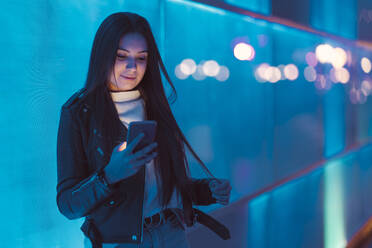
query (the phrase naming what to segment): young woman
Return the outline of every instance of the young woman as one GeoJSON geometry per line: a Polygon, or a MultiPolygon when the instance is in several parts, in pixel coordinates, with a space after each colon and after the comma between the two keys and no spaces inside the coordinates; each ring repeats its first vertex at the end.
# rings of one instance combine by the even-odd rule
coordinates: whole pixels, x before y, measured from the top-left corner
{"type": "Polygon", "coordinates": [[[176,96],[175,89],[166,71],[157,48],[150,26],[144,17],[128,12],[119,12],[108,16],[101,24],[95,36],[90,58],[88,73],[84,87],[69,98],[67,102],[62,106],[57,141],[57,204],[60,212],[69,219],[86,218],[81,228],[87,238],[86,247],[188,247],[185,232],[185,226],[191,226],[197,221],[205,225],[224,239],[229,239],[229,230],[214,219],[192,206],[216,203],[227,205],[229,201],[231,188],[228,180],[214,178],[207,168],[193,150],[180,129],[172,113],[162,84],[159,65],[172,89],[172,97],[176,96]],[[155,142],[135,152],[132,152],[142,138],[144,134],[137,136],[131,143],[126,144],[127,127],[131,121],[155,120],[157,124],[155,142]],[[196,179],[191,177],[185,153],[184,144],[209,174],[211,178],[196,179]]]}

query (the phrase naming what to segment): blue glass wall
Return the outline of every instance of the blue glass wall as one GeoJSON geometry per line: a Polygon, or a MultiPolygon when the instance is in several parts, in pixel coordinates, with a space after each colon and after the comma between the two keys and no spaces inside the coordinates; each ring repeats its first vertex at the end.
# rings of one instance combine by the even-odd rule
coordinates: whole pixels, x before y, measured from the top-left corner
{"type": "Polygon", "coordinates": [[[225,0],[225,2],[248,10],[263,14],[268,15],[272,14],[271,13],[271,1],[269,0],[253,0],[249,1],[241,0],[225,0]]]}
{"type": "Polygon", "coordinates": [[[310,22],[312,27],[329,33],[351,39],[355,39],[357,36],[357,24],[358,20],[357,7],[358,1],[348,0],[311,0],[310,5],[310,22]]]}

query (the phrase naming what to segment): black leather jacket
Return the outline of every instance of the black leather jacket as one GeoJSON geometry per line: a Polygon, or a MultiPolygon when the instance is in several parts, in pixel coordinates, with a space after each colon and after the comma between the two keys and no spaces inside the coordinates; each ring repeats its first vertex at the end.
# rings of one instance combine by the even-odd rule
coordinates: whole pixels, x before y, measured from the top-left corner
{"type": "MultiPolygon", "coordinates": [[[[110,153],[116,144],[112,143],[110,151],[104,149],[102,143],[104,139],[93,123],[94,110],[88,100],[83,101],[82,97],[87,91],[83,88],[71,96],[62,107],[61,112],[57,140],[57,173],[58,177],[57,192],[57,203],[59,211],[69,219],[74,219],[86,217],[81,229],[92,242],[94,247],[100,247],[102,242],[113,243],[141,243],[143,236],[143,208],[144,190],[145,168],[140,169],[137,173],[113,185],[107,185],[101,177],[102,170],[110,160],[110,153]]],[[[183,210],[183,221],[188,226],[194,225],[195,220],[209,227],[224,239],[229,239],[229,234],[226,228],[211,217],[192,207],[192,205],[207,205],[217,202],[212,196],[208,184],[211,179],[191,179],[191,186],[193,196],[191,200],[186,194],[182,194],[183,210]]],[[[126,137],[127,130],[123,124],[122,136],[126,137]]]]}

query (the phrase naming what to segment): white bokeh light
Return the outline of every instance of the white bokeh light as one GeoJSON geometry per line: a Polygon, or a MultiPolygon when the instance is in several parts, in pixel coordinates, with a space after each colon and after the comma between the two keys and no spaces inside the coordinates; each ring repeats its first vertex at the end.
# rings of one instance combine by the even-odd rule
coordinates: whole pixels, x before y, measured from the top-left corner
{"type": "Polygon", "coordinates": [[[214,60],[208,60],[202,65],[203,73],[208,76],[212,77],[216,76],[219,72],[220,69],[218,63],[214,60]]]}
{"type": "Polygon", "coordinates": [[[330,63],[332,64],[334,68],[341,68],[346,64],[347,60],[347,55],[344,49],[340,48],[341,47],[336,47],[335,49],[334,47],[332,54],[330,63]]]}
{"type": "Polygon", "coordinates": [[[265,78],[265,72],[268,67],[270,67],[270,65],[266,63],[264,63],[260,64],[257,68],[256,66],[255,72],[254,74],[257,81],[261,83],[263,83],[267,81],[265,78]]]}
{"type": "Polygon", "coordinates": [[[337,81],[341,83],[345,84],[349,81],[350,77],[350,74],[348,70],[344,68],[336,68],[334,74],[337,81]]]}
{"type": "Polygon", "coordinates": [[[181,62],[180,66],[180,70],[181,70],[183,74],[189,75],[193,74],[196,70],[196,64],[194,60],[192,59],[185,59],[181,62]]]}
{"type": "Polygon", "coordinates": [[[299,74],[299,72],[297,66],[293,64],[290,64],[285,66],[284,71],[285,76],[287,79],[292,81],[297,79],[299,74]]]}
{"type": "Polygon", "coordinates": [[[250,45],[242,42],[235,45],[233,52],[235,57],[239,60],[253,60],[255,56],[255,51],[253,47],[253,46],[250,45]]]}
{"type": "Polygon", "coordinates": [[[331,62],[331,61],[333,54],[333,47],[328,44],[321,44],[317,46],[315,52],[317,60],[321,63],[324,63],[331,62]]]}
{"type": "Polygon", "coordinates": [[[364,57],[361,60],[361,66],[363,71],[368,74],[371,70],[371,62],[368,58],[364,57]]]}
{"type": "Polygon", "coordinates": [[[338,47],[334,48],[331,45],[327,44],[321,44],[317,46],[315,51],[316,57],[320,63],[330,63],[335,69],[342,68],[348,61],[348,55],[346,51],[342,48],[338,47]]]}
{"type": "Polygon", "coordinates": [[[182,79],[182,80],[187,78],[189,75],[184,74],[181,69],[180,65],[177,65],[175,68],[175,74],[178,79],[182,79]]]}
{"type": "Polygon", "coordinates": [[[281,73],[279,69],[279,68],[272,66],[267,67],[264,74],[264,78],[271,83],[275,83],[279,81],[281,77],[281,73]]]}
{"type": "Polygon", "coordinates": [[[230,74],[229,69],[225,66],[220,66],[220,68],[219,72],[215,77],[217,80],[222,82],[227,80],[228,79],[230,74]]]}

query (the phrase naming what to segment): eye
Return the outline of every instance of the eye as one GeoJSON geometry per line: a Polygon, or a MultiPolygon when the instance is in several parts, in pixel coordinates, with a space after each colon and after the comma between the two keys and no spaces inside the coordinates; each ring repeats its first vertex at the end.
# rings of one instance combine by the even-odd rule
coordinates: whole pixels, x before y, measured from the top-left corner
{"type": "MultiPolygon", "coordinates": [[[[127,56],[125,55],[119,55],[118,53],[117,57],[121,59],[127,58],[127,56]]],[[[138,59],[144,61],[148,58],[145,57],[141,57],[138,59]]]]}

